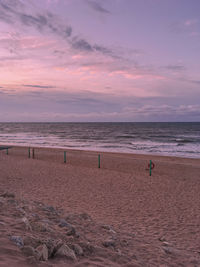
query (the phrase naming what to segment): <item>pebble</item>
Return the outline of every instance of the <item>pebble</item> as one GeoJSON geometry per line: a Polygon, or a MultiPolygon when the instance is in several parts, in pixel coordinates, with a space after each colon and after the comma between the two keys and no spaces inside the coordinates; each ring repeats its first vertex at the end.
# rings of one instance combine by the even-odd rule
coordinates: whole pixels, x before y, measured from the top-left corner
{"type": "Polygon", "coordinates": [[[115,245],[116,245],[114,240],[113,239],[109,239],[105,241],[102,242],[104,243],[102,243],[104,247],[115,247],[115,245]]]}
{"type": "Polygon", "coordinates": [[[75,226],[73,226],[65,220],[63,219],[61,219],[59,225],[61,228],[66,227],[68,229],[67,234],[68,236],[72,235],[76,235],[76,229],[73,227],[75,226]]]}
{"type": "Polygon", "coordinates": [[[17,210],[23,214],[24,216],[26,214],[25,210],[23,208],[19,207],[17,207],[17,210]]]}
{"type": "Polygon", "coordinates": [[[66,221],[67,220],[61,219],[59,223],[59,226],[62,227],[70,227],[70,228],[73,226],[66,221]]]}
{"type": "Polygon", "coordinates": [[[110,225],[109,225],[103,224],[105,225],[101,225],[101,229],[102,228],[106,230],[110,230],[109,231],[112,229],[110,225]]]}
{"type": "Polygon", "coordinates": [[[43,210],[48,211],[54,214],[57,214],[58,213],[56,209],[54,207],[50,206],[44,206],[43,210]]]}
{"type": "Polygon", "coordinates": [[[32,223],[32,228],[34,231],[41,232],[46,232],[50,230],[46,224],[38,222],[34,223],[32,223]]]}
{"type": "Polygon", "coordinates": [[[73,226],[65,220],[63,219],[61,219],[59,223],[59,227],[62,227],[60,228],[66,227],[68,231],[67,232],[66,234],[69,236],[72,235],[76,235],[76,230],[74,226],[73,226]]]}
{"type": "Polygon", "coordinates": [[[76,244],[75,243],[72,247],[74,251],[77,256],[82,256],[84,254],[83,251],[83,250],[80,245],[76,244]]]}
{"type": "Polygon", "coordinates": [[[68,246],[64,244],[65,245],[63,245],[59,248],[55,254],[55,256],[63,256],[71,260],[75,260],[77,259],[75,254],[73,250],[68,247],[68,246]]]}
{"type": "Polygon", "coordinates": [[[101,225],[101,229],[102,228],[109,231],[110,233],[115,235],[116,234],[116,230],[115,232],[110,225],[101,225]]]}
{"type": "Polygon", "coordinates": [[[15,243],[18,247],[22,248],[24,245],[24,243],[22,237],[18,236],[12,236],[11,235],[10,240],[15,243]]]}
{"type": "Polygon", "coordinates": [[[166,254],[178,254],[176,255],[181,254],[180,250],[178,250],[174,248],[166,246],[163,246],[162,248],[166,254]]]}
{"type": "Polygon", "coordinates": [[[36,248],[37,256],[38,260],[47,261],[48,259],[48,250],[46,245],[44,244],[41,245],[36,248]]]}
{"type": "Polygon", "coordinates": [[[84,252],[87,252],[87,254],[93,254],[95,251],[96,247],[94,246],[89,242],[81,242],[81,247],[83,248],[84,252]]]}
{"type": "Polygon", "coordinates": [[[23,216],[22,221],[25,225],[27,231],[28,230],[32,231],[32,228],[29,221],[25,216],[24,218],[23,216]]]}
{"type": "Polygon", "coordinates": [[[2,197],[7,198],[15,198],[15,195],[12,193],[4,192],[6,193],[1,194],[2,197]]]}
{"type": "Polygon", "coordinates": [[[23,243],[24,241],[24,246],[31,246],[35,248],[36,247],[40,244],[40,243],[39,239],[36,238],[32,236],[26,236],[25,238],[24,236],[23,243]]]}
{"type": "Polygon", "coordinates": [[[169,247],[163,247],[164,252],[168,254],[172,254],[173,253],[173,249],[169,247]]]}
{"type": "Polygon", "coordinates": [[[74,227],[72,227],[72,228],[68,230],[66,234],[69,236],[72,235],[76,235],[76,231],[74,227]]]}
{"type": "Polygon", "coordinates": [[[91,220],[91,218],[87,213],[83,213],[79,215],[81,216],[80,217],[85,220],[91,220]]]}

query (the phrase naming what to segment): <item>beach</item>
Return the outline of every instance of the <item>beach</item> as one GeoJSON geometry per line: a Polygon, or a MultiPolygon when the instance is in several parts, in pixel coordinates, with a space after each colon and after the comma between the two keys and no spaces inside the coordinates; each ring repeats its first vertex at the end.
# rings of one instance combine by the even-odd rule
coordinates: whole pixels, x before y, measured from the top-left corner
{"type": "MultiPolygon", "coordinates": [[[[63,212],[76,214],[87,213],[96,222],[109,225],[117,232],[127,236],[130,244],[123,249],[129,257],[129,263],[110,263],[110,266],[200,266],[200,260],[200,183],[200,159],[192,159],[151,155],[119,153],[66,150],[66,163],[64,163],[64,149],[35,148],[35,158],[28,157],[28,147],[14,147],[8,150],[8,156],[5,151],[0,151],[0,175],[1,191],[13,193],[18,200],[37,201],[63,210],[63,212]],[[151,176],[149,175],[148,164],[151,159],[155,165],[151,176]],[[98,157],[100,153],[100,169],[99,167],[98,157]],[[131,258],[131,254],[136,256],[131,258]]],[[[72,263],[68,266],[106,266],[105,262],[88,265],[81,264],[81,260],[77,263],[72,263]]],[[[48,259],[49,266],[55,266],[48,259]]]]}

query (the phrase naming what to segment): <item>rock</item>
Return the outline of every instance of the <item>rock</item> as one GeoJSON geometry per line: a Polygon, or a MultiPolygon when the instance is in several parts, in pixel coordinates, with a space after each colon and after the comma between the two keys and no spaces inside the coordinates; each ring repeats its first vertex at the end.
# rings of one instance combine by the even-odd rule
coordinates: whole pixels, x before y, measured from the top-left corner
{"type": "Polygon", "coordinates": [[[28,216],[30,216],[37,220],[40,220],[40,218],[38,214],[32,213],[28,216]]]}
{"type": "Polygon", "coordinates": [[[110,230],[109,231],[112,229],[110,225],[109,225],[103,224],[105,225],[101,225],[101,229],[102,228],[106,230],[110,230]]]}
{"type": "Polygon", "coordinates": [[[80,216],[82,219],[87,220],[91,220],[91,217],[86,213],[81,213],[80,216]]]}
{"type": "Polygon", "coordinates": [[[59,223],[59,226],[62,227],[66,227],[70,228],[73,226],[71,224],[67,223],[67,221],[63,219],[61,219],[59,223]]]}
{"type": "Polygon", "coordinates": [[[80,233],[76,231],[75,236],[76,238],[80,238],[81,234],[80,233]]]}
{"type": "Polygon", "coordinates": [[[24,223],[27,231],[28,230],[32,231],[32,228],[29,221],[26,217],[23,217],[22,219],[22,223],[23,221],[24,223]]]}
{"type": "Polygon", "coordinates": [[[79,242],[79,244],[80,244],[82,249],[83,249],[84,254],[90,255],[95,253],[96,247],[94,246],[89,242],[81,242],[83,241],[79,242]]]}
{"type": "Polygon", "coordinates": [[[43,240],[42,244],[43,243],[47,246],[48,250],[48,252],[49,258],[54,256],[54,255],[56,252],[63,244],[62,240],[58,240],[50,239],[50,238],[46,240],[43,240]]]}
{"type": "Polygon", "coordinates": [[[12,193],[4,192],[6,193],[1,194],[2,197],[7,198],[15,198],[15,195],[12,193]]]}
{"type": "Polygon", "coordinates": [[[27,256],[35,256],[36,252],[35,254],[35,249],[33,247],[29,246],[24,246],[22,249],[23,253],[27,256]]]}
{"type": "Polygon", "coordinates": [[[165,237],[159,237],[158,240],[162,242],[166,241],[165,237]]]}
{"type": "Polygon", "coordinates": [[[116,250],[117,253],[119,253],[117,254],[121,256],[122,255],[122,251],[119,249],[116,250]]]}
{"type": "Polygon", "coordinates": [[[63,245],[59,248],[55,254],[56,258],[58,256],[65,257],[69,259],[74,261],[75,259],[76,261],[76,256],[73,250],[68,247],[68,246],[64,244],[65,245],[63,245]]]}
{"type": "Polygon", "coordinates": [[[24,209],[20,207],[17,207],[17,210],[21,213],[23,214],[21,215],[26,215],[26,213],[24,209]]]}
{"type": "Polygon", "coordinates": [[[54,207],[50,206],[44,206],[43,209],[45,211],[47,211],[54,214],[58,214],[58,212],[54,207]]]}
{"type": "Polygon", "coordinates": [[[171,244],[169,242],[165,241],[163,243],[164,246],[170,246],[171,244]]]}
{"type": "Polygon", "coordinates": [[[63,219],[61,219],[58,225],[63,228],[63,227],[67,228],[68,232],[67,230],[67,235],[70,235],[68,236],[72,235],[76,235],[76,230],[74,226],[73,226],[65,220],[63,219]]]}
{"type": "Polygon", "coordinates": [[[82,247],[77,244],[74,244],[72,247],[74,251],[77,256],[81,256],[85,253],[83,253],[83,249],[81,248],[82,247]]]}
{"type": "Polygon", "coordinates": [[[116,245],[114,240],[113,239],[109,239],[103,242],[102,243],[104,247],[115,247],[115,245],[116,245]]]}
{"type": "Polygon", "coordinates": [[[52,249],[53,249],[52,255],[56,255],[55,254],[58,250],[63,244],[63,241],[60,239],[55,241],[54,240],[53,245],[52,249]]]}
{"type": "Polygon", "coordinates": [[[164,252],[167,254],[172,254],[173,253],[173,249],[169,247],[163,247],[164,252]]]}
{"type": "Polygon", "coordinates": [[[48,250],[46,245],[44,244],[41,245],[36,248],[37,256],[38,260],[40,260],[44,261],[48,260],[48,250]]]}
{"type": "Polygon", "coordinates": [[[69,236],[72,235],[76,235],[76,231],[74,227],[72,226],[67,232],[66,234],[69,236]]]}
{"type": "Polygon", "coordinates": [[[36,223],[32,223],[31,225],[33,230],[37,232],[45,232],[50,231],[49,227],[43,223],[37,222],[36,223]]]}
{"type": "Polygon", "coordinates": [[[11,235],[10,240],[15,243],[18,247],[22,248],[24,245],[22,237],[18,236],[12,236],[11,235]]]}
{"type": "Polygon", "coordinates": [[[115,235],[116,233],[112,228],[110,225],[101,225],[101,229],[102,228],[109,231],[110,233],[115,235]]]}
{"type": "Polygon", "coordinates": [[[43,219],[40,221],[46,225],[50,225],[51,223],[51,221],[47,219],[43,219]]]}
{"type": "Polygon", "coordinates": [[[12,199],[8,199],[7,202],[10,204],[15,204],[16,203],[15,199],[11,198],[12,199]]]}
{"type": "Polygon", "coordinates": [[[178,250],[174,248],[166,246],[163,246],[162,248],[166,254],[177,254],[177,255],[181,254],[180,250],[178,250]]]}
{"type": "Polygon", "coordinates": [[[23,240],[24,244],[24,246],[30,246],[36,248],[40,243],[39,239],[37,239],[34,237],[30,236],[26,236],[23,240]]]}
{"type": "Polygon", "coordinates": [[[130,245],[129,244],[129,243],[126,239],[122,239],[121,242],[120,242],[123,247],[126,246],[130,245]]]}
{"type": "Polygon", "coordinates": [[[116,232],[114,230],[110,229],[109,231],[113,237],[114,238],[116,234],[116,232]]]}

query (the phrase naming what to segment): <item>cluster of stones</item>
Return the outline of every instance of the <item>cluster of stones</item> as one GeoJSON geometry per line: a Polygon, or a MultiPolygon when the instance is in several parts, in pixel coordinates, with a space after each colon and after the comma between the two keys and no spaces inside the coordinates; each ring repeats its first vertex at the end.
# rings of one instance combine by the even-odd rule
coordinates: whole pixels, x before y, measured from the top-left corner
{"type": "Polygon", "coordinates": [[[23,239],[19,236],[11,236],[10,239],[12,241],[18,246],[19,246],[24,254],[29,257],[33,257],[38,260],[42,261],[46,261],[51,258],[60,257],[65,257],[66,259],[73,260],[73,261],[77,260],[77,256],[81,256],[83,255],[83,251],[81,247],[77,244],[70,245],[70,246],[64,243],[60,240],[51,240],[51,239],[44,241],[46,240],[34,240],[33,238],[27,237],[23,239]],[[39,246],[38,243],[42,243],[39,246]]]}
{"type": "Polygon", "coordinates": [[[82,258],[90,256],[99,253],[103,255],[107,249],[121,257],[121,252],[118,247],[119,241],[117,234],[110,225],[99,225],[92,220],[90,216],[85,213],[81,214],[68,214],[67,216],[63,216],[63,211],[50,206],[47,206],[38,202],[29,202],[16,200],[14,194],[5,193],[0,195],[0,203],[7,205],[7,210],[12,209],[12,211],[8,214],[15,218],[17,229],[21,229],[21,231],[17,231],[13,236],[13,232],[8,238],[21,249],[22,253],[27,256],[29,260],[36,261],[46,261],[55,258],[63,258],[72,261],[77,261],[82,258]],[[90,236],[93,232],[94,239],[90,236]]]}

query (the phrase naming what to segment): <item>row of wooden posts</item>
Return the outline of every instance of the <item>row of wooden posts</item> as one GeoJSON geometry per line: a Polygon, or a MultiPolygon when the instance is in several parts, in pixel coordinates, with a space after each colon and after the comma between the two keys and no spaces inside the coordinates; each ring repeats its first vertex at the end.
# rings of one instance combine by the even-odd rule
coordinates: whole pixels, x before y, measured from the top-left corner
{"type": "MultiPolygon", "coordinates": [[[[149,167],[149,174],[151,177],[152,173],[152,169],[155,168],[151,165],[154,163],[150,160],[149,167]]],[[[100,158],[100,154],[98,154],[98,168],[100,168],[101,164],[100,158]]],[[[64,163],[67,163],[67,158],[66,151],[64,151],[64,163]]],[[[28,151],[28,158],[31,158],[31,149],[29,146],[28,151]]],[[[34,160],[35,156],[35,150],[36,149],[32,148],[32,157],[34,160]]],[[[8,155],[8,147],[6,150],[6,154],[8,155]]]]}
{"type": "MultiPolygon", "coordinates": [[[[67,160],[66,151],[64,151],[64,163],[67,163],[67,160]]],[[[32,148],[32,157],[34,160],[35,156],[35,150],[36,149],[32,148]]],[[[31,148],[28,148],[28,157],[31,158],[31,148]]],[[[98,154],[98,168],[100,168],[100,154],[98,154]]],[[[8,155],[8,150],[7,153],[8,155]]]]}

